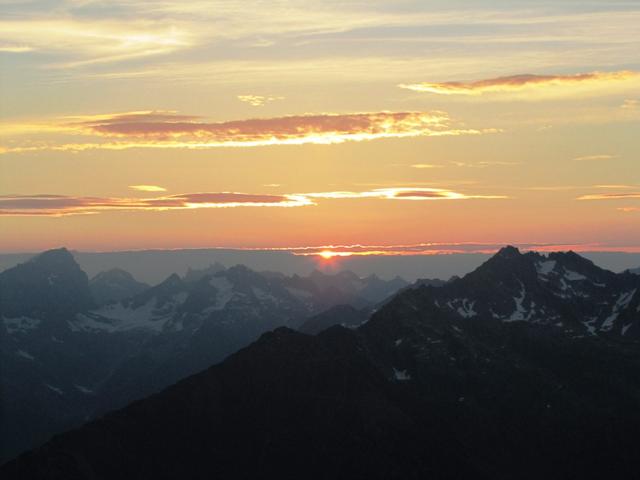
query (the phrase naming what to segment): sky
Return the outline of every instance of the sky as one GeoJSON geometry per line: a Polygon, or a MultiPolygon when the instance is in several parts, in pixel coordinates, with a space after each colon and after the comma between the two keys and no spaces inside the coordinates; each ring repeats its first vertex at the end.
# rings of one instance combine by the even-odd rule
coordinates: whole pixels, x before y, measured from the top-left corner
{"type": "Polygon", "coordinates": [[[223,247],[283,251],[326,258],[350,255],[427,255],[464,252],[490,252],[508,243],[543,250],[640,252],[640,4],[636,1],[541,0],[437,1],[227,1],[127,0],[11,1],[0,1],[0,252],[37,251],[61,246],[86,251],[223,247]]]}

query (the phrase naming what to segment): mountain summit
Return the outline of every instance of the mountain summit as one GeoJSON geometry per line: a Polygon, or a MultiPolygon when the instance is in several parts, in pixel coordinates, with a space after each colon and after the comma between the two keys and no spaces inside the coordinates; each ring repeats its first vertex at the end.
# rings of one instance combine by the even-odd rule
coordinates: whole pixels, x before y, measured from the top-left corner
{"type": "Polygon", "coordinates": [[[66,315],[71,315],[91,308],[94,304],[89,287],[87,275],[82,271],[70,252],[64,248],[44,252],[30,260],[0,273],[0,314],[4,317],[37,316],[43,315],[53,319],[66,315]]]}

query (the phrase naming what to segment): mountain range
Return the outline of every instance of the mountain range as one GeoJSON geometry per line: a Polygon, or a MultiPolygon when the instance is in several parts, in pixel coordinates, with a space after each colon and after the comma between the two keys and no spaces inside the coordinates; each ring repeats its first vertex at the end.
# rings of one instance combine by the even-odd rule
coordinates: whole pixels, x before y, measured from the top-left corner
{"type": "Polygon", "coordinates": [[[101,414],[148,395],[218,362],[258,338],[262,333],[283,325],[296,329],[309,318],[340,303],[366,309],[383,300],[407,283],[398,278],[386,281],[373,276],[362,279],[349,272],[327,275],[316,271],[307,277],[255,272],[241,265],[229,268],[214,264],[199,270],[192,269],[183,277],[174,274],[153,287],[137,281],[126,271],[115,269],[100,273],[90,280],[66,249],[46,251],[24,263],[0,273],[0,346],[2,358],[3,426],[0,440],[2,460],[44,442],[54,433],[69,429],[101,414]]]}
{"type": "MultiPolygon", "coordinates": [[[[470,274],[438,286],[417,285],[380,304],[364,323],[353,308],[334,307],[330,316],[350,318],[348,329],[335,324],[314,336],[280,326],[221,362],[168,388],[62,435],[5,465],[1,471],[5,478],[403,478],[556,479],[579,478],[635,478],[640,465],[635,444],[640,426],[640,276],[630,273],[614,274],[571,252],[542,255],[506,247],[470,274]]],[[[315,317],[311,327],[332,323],[315,317]]]]}

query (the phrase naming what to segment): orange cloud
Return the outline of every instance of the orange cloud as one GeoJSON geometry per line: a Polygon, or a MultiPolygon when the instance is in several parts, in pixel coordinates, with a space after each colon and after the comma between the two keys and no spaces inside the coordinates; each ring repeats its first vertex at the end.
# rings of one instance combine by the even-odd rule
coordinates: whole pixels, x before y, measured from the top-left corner
{"type": "Polygon", "coordinates": [[[131,211],[159,211],[208,208],[265,207],[298,207],[316,205],[315,199],[368,199],[405,200],[453,200],[476,199],[503,199],[508,197],[493,195],[470,195],[443,189],[421,188],[388,188],[361,192],[333,192],[282,194],[253,194],[233,192],[210,192],[188,193],[147,198],[91,197],[82,197],[46,194],[30,195],[0,195],[0,216],[61,216],[83,214],[92,214],[110,210],[131,211]]]}
{"type": "MultiPolygon", "coordinates": [[[[498,132],[496,129],[477,129],[457,128],[445,112],[386,112],[339,114],[330,113],[297,115],[271,118],[259,118],[219,122],[206,122],[196,117],[165,111],[145,111],[82,117],[67,117],[65,122],[43,128],[42,133],[64,133],[68,135],[91,136],[101,141],[80,142],[46,145],[41,144],[6,147],[1,151],[14,153],[43,150],[79,151],[98,148],[119,150],[129,148],[188,148],[243,147],[275,145],[328,144],[389,138],[402,138],[423,136],[472,135],[498,132]]],[[[40,124],[21,125],[19,129],[10,125],[7,130],[15,132],[36,133],[40,124]]]]}
{"type": "Polygon", "coordinates": [[[160,211],[205,208],[266,207],[294,207],[312,205],[311,201],[304,197],[292,195],[272,195],[250,194],[231,192],[205,192],[201,193],[191,193],[149,198],[80,197],[44,194],[36,195],[0,195],[0,216],[60,216],[97,213],[110,210],[131,211],[160,211]]]}
{"type": "Polygon", "coordinates": [[[639,72],[625,71],[618,72],[596,72],[571,75],[541,75],[525,74],[487,79],[470,82],[454,82],[432,83],[426,82],[410,84],[400,84],[398,87],[415,91],[446,95],[481,95],[487,93],[501,93],[518,91],[529,88],[545,88],[563,86],[575,87],[581,85],[600,86],[612,83],[640,78],[639,72]]]}

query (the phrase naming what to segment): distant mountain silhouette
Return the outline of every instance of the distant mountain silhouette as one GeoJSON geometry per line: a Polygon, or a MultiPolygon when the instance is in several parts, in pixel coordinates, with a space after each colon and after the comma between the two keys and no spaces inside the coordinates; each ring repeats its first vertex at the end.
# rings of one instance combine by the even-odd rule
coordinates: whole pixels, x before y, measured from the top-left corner
{"type": "Polygon", "coordinates": [[[188,271],[184,278],[174,274],[152,288],[138,282],[126,271],[115,269],[100,273],[90,281],[66,249],[48,251],[0,274],[0,339],[3,427],[0,431],[0,461],[47,440],[51,434],[68,429],[98,415],[160,390],[219,361],[258,338],[263,333],[283,325],[297,328],[309,318],[340,303],[366,308],[386,297],[401,280],[361,279],[349,272],[334,275],[314,274],[314,278],[261,274],[240,265],[227,269],[219,265],[188,271]]]}
{"type": "Polygon", "coordinates": [[[100,306],[110,303],[115,303],[140,293],[151,287],[145,283],[139,282],[128,272],[121,269],[115,268],[110,270],[102,272],[98,274],[90,280],[89,285],[94,301],[100,306]]]}
{"type": "Polygon", "coordinates": [[[640,426],[640,345],[638,338],[640,276],[610,273],[571,252],[542,255],[505,248],[472,273],[438,287],[424,286],[403,290],[355,330],[334,326],[314,337],[281,327],[218,364],[163,391],[66,434],[2,467],[3,478],[386,478],[473,478],[500,479],[635,478],[640,466],[635,444],[640,426]]]}
{"type": "Polygon", "coordinates": [[[88,309],[94,306],[86,275],[79,267],[68,250],[62,248],[45,252],[26,262],[0,273],[0,314],[4,317],[35,316],[41,315],[50,318],[60,315],[71,315],[88,309]]]}

